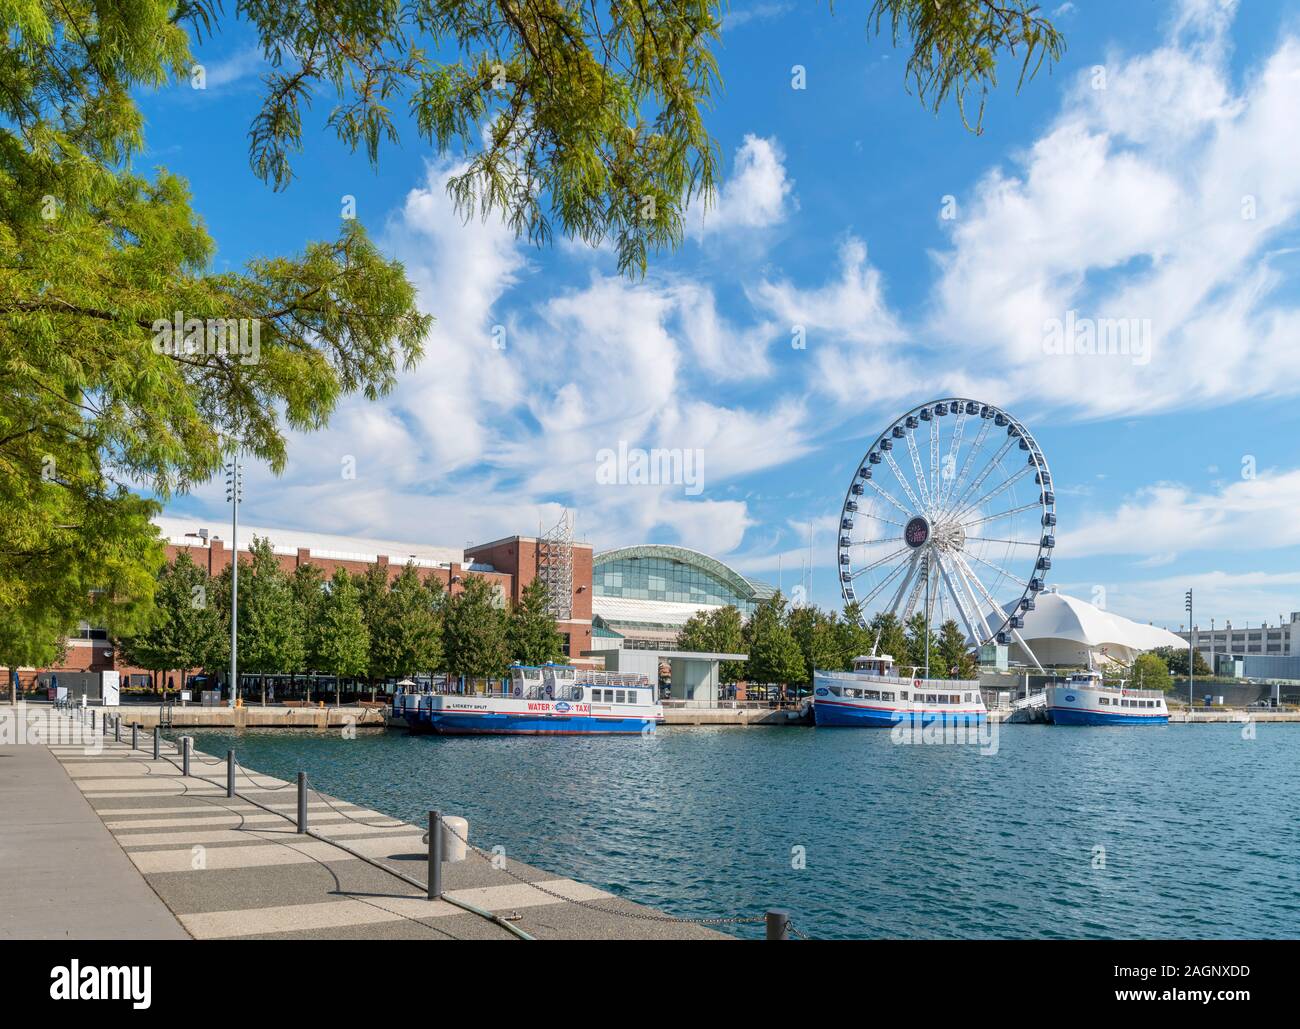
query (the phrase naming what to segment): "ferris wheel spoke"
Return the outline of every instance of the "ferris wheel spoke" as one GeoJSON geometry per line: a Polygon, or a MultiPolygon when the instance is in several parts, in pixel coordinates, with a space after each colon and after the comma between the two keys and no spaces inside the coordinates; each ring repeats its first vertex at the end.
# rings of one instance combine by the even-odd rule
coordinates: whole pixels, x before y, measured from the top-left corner
{"type": "Polygon", "coordinates": [[[937,500],[939,493],[940,481],[939,477],[940,419],[932,414],[929,424],[929,452],[930,462],[929,473],[931,477],[930,495],[937,500]]]}
{"type": "Polygon", "coordinates": [[[1021,579],[1004,569],[970,552],[969,557],[974,560],[1016,583],[1023,588],[1028,588],[1029,582],[1021,579]]]}
{"type": "Polygon", "coordinates": [[[998,609],[996,602],[976,574],[966,562],[961,554],[956,554],[954,560],[958,577],[963,583],[974,606],[979,623],[984,627],[986,635],[978,642],[985,643],[994,637],[995,631],[990,624],[976,595],[977,591],[993,609],[998,609]]]}
{"type": "Polygon", "coordinates": [[[1036,501],[1021,506],[966,522],[960,523],[963,528],[982,524],[1039,507],[1039,503],[1036,501]]]}
{"type": "MultiPolygon", "coordinates": [[[[874,569],[896,557],[900,557],[906,553],[908,548],[905,546],[863,567],[852,573],[851,578],[855,579],[864,573],[874,569]]],[[[899,568],[906,567],[900,564],[899,568]]]]}
{"type": "Polygon", "coordinates": [[[979,510],[984,504],[1000,495],[1033,470],[1034,466],[1026,464],[1018,471],[1010,476],[975,500],[965,504],[961,508],[954,511],[949,517],[956,520],[969,513],[979,510]]]}
{"type": "Polygon", "coordinates": [[[949,506],[948,513],[956,512],[964,508],[969,497],[977,492],[994,469],[1014,444],[1014,437],[1008,437],[982,469],[978,476],[967,485],[960,496],[949,506]]]}
{"type": "Polygon", "coordinates": [[[885,459],[893,471],[896,479],[905,492],[912,503],[914,511],[920,511],[924,509],[906,481],[893,456],[891,451],[885,451],[884,454],[885,459]]]}
{"type": "MultiPolygon", "coordinates": [[[[961,555],[957,555],[956,561],[959,567],[974,585],[989,606],[991,611],[995,611],[1000,615],[999,628],[1007,622],[1010,617],[989,592],[979,578],[969,566],[961,555]]],[[[995,635],[995,631],[989,626],[989,640],[995,635]]],[[[986,627],[989,624],[985,620],[986,627]]]]}
{"type": "Polygon", "coordinates": [[[865,607],[908,566],[901,562],[864,597],[860,603],[865,607]]]}
{"type": "Polygon", "coordinates": [[[897,614],[899,606],[908,590],[909,586],[914,578],[921,562],[921,550],[914,550],[909,564],[907,572],[900,582],[889,608],[890,613],[897,614]]]}
{"type": "Polygon", "coordinates": [[[914,437],[914,432],[909,430],[906,434],[906,439],[916,478],[917,486],[924,504],[922,510],[931,510],[931,504],[928,487],[928,479],[923,471],[919,453],[914,437]]]}
{"type": "Polygon", "coordinates": [[[958,489],[962,488],[968,474],[977,454],[982,450],[984,442],[990,429],[991,421],[987,419],[981,419],[980,428],[970,446],[961,468],[953,477],[944,493],[943,507],[947,509],[951,498],[958,489]]]}
{"type": "Polygon", "coordinates": [[[978,642],[980,637],[971,614],[967,607],[966,599],[953,580],[953,575],[947,566],[948,564],[941,553],[936,555],[938,567],[942,578],[972,639],[978,642]]]}
{"type": "Polygon", "coordinates": [[[1020,546],[1032,547],[1036,549],[1040,547],[1041,543],[1039,539],[1029,540],[1020,540],[1005,538],[992,538],[966,535],[965,540],[968,542],[972,541],[998,543],[1020,546]]]}
{"type": "Polygon", "coordinates": [[[890,494],[879,486],[873,479],[866,479],[866,483],[879,495],[894,506],[905,515],[910,517],[912,513],[890,494]]]}
{"type": "Polygon", "coordinates": [[[924,575],[915,577],[902,617],[904,622],[910,619],[923,589],[930,574],[928,558],[921,563],[926,566],[924,575]]]}

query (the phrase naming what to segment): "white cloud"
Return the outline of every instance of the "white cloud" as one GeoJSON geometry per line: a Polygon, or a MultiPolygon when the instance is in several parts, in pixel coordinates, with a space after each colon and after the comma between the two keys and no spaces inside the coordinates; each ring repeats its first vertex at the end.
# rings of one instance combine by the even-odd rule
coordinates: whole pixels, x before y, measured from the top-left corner
{"type": "Polygon", "coordinates": [[[784,155],[776,139],[747,134],[735,154],[733,169],[711,201],[696,200],[683,214],[683,226],[687,235],[700,239],[725,232],[768,228],[784,221],[794,203],[791,197],[793,182],[788,178],[784,165],[784,155]]]}
{"type": "Polygon", "coordinates": [[[1300,136],[1289,129],[1300,100],[1300,40],[1287,36],[1240,89],[1231,84],[1224,33],[1234,5],[1205,1],[1182,5],[1165,44],[1148,54],[1106,60],[1104,88],[1086,71],[1070,91],[1055,123],[1007,169],[988,172],[951,227],[951,248],[936,256],[940,274],[927,334],[960,348],[963,364],[996,366],[1010,393],[1090,416],[1108,416],[1236,401],[1251,395],[1293,394],[1300,376],[1300,351],[1287,343],[1300,327],[1300,310],[1281,296],[1283,258],[1276,249],[1300,218],[1300,136]],[[1074,310],[1079,318],[1147,320],[1150,327],[1149,361],[1141,355],[1074,356],[1045,353],[1045,324],[1074,310]]]}

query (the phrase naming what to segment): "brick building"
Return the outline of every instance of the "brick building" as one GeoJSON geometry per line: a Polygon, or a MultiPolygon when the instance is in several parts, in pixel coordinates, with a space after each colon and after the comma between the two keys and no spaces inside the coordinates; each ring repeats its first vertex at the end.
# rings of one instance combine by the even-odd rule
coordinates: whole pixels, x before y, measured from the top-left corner
{"type": "MultiPolygon", "coordinates": [[[[374,563],[387,568],[390,580],[396,577],[408,561],[414,563],[422,579],[438,579],[449,594],[459,594],[465,577],[471,574],[486,578],[494,587],[502,607],[518,602],[521,591],[541,573],[544,543],[539,538],[515,536],[463,549],[432,545],[342,536],[287,529],[240,525],[239,550],[246,564],[252,537],[268,538],[283,570],[292,575],[298,565],[310,563],[320,567],[328,579],[340,566],[353,573],[363,573],[374,563]]],[[[231,564],[233,552],[227,540],[204,519],[163,516],[155,521],[165,541],[168,562],[183,552],[215,577],[231,564]]],[[[574,663],[590,665],[592,660],[581,655],[591,649],[592,617],[592,545],[572,543],[572,591],[567,618],[557,619],[557,628],[574,663]]],[[[20,678],[26,684],[39,674],[117,669],[124,676],[146,674],[121,662],[104,630],[85,625],[69,640],[64,662],[52,669],[21,669],[20,678]]]]}

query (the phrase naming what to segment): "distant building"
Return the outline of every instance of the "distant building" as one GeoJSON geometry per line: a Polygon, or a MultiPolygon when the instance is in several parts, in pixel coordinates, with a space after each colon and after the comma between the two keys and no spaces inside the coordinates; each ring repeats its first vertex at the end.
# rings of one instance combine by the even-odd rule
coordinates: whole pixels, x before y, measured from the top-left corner
{"type": "Polygon", "coordinates": [[[1212,656],[1225,655],[1279,657],[1300,656],[1300,612],[1291,612],[1289,620],[1272,626],[1267,625],[1234,627],[1230,620],[1221,626],[1210,627],[1194,626],[1191,631],[1180,631],[1177,635],[1181,637],[1184,646],[1191,642],[1209,665],[1212,656]]]}
{"type": "Polygon", "coordinates": [[[649,544],[606,551],[595,556],[591,574],[593,619],[598,629],[622,637],[623,649],[672,650],[682,627],[693,614],[734,604],[746,618],[758,603],[775,595],[776,586],[749,578],[716,558],[679,546],[649,544]]]}

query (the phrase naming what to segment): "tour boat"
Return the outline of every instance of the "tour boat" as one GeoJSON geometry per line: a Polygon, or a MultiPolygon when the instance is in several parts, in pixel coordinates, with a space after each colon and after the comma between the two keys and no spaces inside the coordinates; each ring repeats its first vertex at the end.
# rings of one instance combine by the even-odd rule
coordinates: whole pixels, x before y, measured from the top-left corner
{"type": "Polygon", "coordinates": [[[1168,724],[1169,715],[1164,693],[1156,690],[1127,689],[1122,681],[1116,684],[1107,684],[1099,672],[1092,670],[1069,675],[1064,681],[1051,683],[1046,688],[1048,713],[1054,725],[1137,725],[1168,724]]]}
{"type": "Polygon", "coordinates": [[[902,723],[914,725],[980,725],[988,717],[977,680],[943,680],[898,676],[893,658],[887,654],[855,657],[852,671],[814,671],[813,721],[819,726],[889,727],[902,723]]]}
{"type": "Polygon", "coordinates": [[[457,735],[496,734],[551,735],[646,734],[665,720],[655,685],[645,675],[587,670],[565,665],[550,664],[541,666],[511,666],[509,689],[482,694],[442,692],[396,694],[393,705],[393,716],[404,721],[412,730],[457,735]]]}

